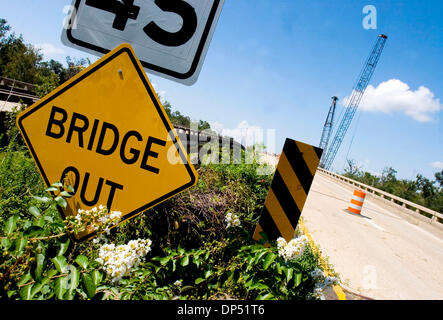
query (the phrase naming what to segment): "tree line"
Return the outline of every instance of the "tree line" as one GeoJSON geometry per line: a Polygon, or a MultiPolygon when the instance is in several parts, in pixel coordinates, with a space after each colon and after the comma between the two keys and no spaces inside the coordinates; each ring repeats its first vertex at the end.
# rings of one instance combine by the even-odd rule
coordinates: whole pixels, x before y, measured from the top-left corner
{"type": "Polygon", "coordinates": [[[397,171],[391,167],[385,167],[380,175],[375,175],[361,169],[352,159],[348,159],[344,171],[343,175],[347,177],[358,181],[415,203],[421,205],[438,212],[443,213],[443,170],[439,171],[434,174],[434,180],[429,179],[420,174],[417,174],[415,180],[403,179],[397,179],[397,171]]]}
{"type": "MultiPolygon", "coordinates": [[[[22,35],[18,35],[12,31],[11,27],[5,19],[0,18],[0,75],[4,77],[33,84],[35,85],[35,93],[40,97],[44,96],[91,64],[91,60],[84,58],[79,59],[66,56],[66,67],[60,62],[52,59],[48,61],[44,61],[43,55],[38,48],[31,44],[25,42],[22,35]]],[[[167,101],[163,101],[162,103],[166,112],[170,118],[172,123],[183,126],[190,127],[192,121],[190,117],[183,115],[180,111],[172,109],[172,105],[167,101]]],[[[211,129],[210,125],[207,121],[199,120],[197,123],[199,130],[211,129]]]]}

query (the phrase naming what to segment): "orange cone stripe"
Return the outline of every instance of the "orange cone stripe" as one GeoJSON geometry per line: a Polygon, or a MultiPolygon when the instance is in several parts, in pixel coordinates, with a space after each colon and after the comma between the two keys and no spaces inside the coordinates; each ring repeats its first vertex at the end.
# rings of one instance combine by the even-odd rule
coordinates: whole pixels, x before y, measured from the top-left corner
{"type": "Polygon", "coordinates": [[[354,190],[354,192],[350,202],[350,204],[347,210],[352,213],[357,214],[361,214],[361,212],[364,201],[366,195],[363,191],[359,190],[354,190]]]}
{"type": "Polygon", "coordinates": [[[365,198],[366,195],[363,191],[359,190],[355,190],[354,193],[354,195],[361,198],[365,198]]]}
{"type": "Polygon", "coordinates": [[[348,208],[347,210],[351,212],[356,214],[360,214],[361,212],[361,210],[357,210],[353,208],[349,207],[348,208]]]}
{"type": "Polygon", "coordinates": [[[356,205],[361,207],[363,204],[363,202],[357,201],[353,199],[351,199],[351,203],[355,204],[356,205]]]}

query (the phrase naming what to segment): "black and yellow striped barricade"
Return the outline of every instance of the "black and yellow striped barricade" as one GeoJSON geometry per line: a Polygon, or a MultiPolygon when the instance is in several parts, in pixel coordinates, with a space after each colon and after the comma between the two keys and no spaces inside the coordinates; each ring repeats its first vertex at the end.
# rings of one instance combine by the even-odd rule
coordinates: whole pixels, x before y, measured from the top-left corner
{"type": "Polygon", "coordinates": [[[259,241],[262,237],[261,233],[265,232],[268,241],[275,240],[281,236],[288,242],[294,237],[294,233],[309,191],[323,151],[322,149],[300,142],[287,138],[284,145],[265,203],[257,226],[253,238],[259,241]]]}

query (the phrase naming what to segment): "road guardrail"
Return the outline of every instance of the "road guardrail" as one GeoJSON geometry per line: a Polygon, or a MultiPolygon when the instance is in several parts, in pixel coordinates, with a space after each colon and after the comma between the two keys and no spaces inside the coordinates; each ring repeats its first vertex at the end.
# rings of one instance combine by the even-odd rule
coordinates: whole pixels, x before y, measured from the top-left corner
{"type": "Polygon", "coordinates": [[[404,209],[408,209],[424,217],[429,218],[429,224],[441,224],[443,221],[443,214],[407,200],[401,198],[397,196],[393,195],[381,190],[346,177],[324,169],[318,168],[317,170],[322,173],[332,177],[336,179],[347,183],[355,186],[365,191],[371,195],[376,196],[389,202],[399,207],[404,209]]]}

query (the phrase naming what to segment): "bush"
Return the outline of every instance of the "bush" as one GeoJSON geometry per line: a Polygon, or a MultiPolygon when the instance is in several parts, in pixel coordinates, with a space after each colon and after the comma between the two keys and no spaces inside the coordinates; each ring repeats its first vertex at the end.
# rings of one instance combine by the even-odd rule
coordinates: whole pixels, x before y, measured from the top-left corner
{"type": "Polygon", "coordinates": [[[318,266],[317,258],[308,247],[298,259],[286,260],[272,240],[268,246],[256,242],[251,238],[273,176],[257,174],[262,167],[256,163],[245,165],[221,164],[198,167],[199,181],[195,187],[176,196],[90,241],[79,244],[70,240],[69,233],[76,222],[76,216],[63,222],[58,213],[58,206],[66,206],[69,194],[60,183],[55,183],[49,188],[45,189],[28,153],[17,137],[4,149],[0,170],[0,211],[1,221],[0,236],[3,253],[0,259],[0,299],[224,299],[228,298],[245,299],[315,299],[316,280],[311,274],[318,266]],[[103,248],[107,248],[113,253],[103,258],[103,248]],[[139,249],[137,243],[149,244],[149,248],[139,249]],[[227,212],[232,212],[230,221],[226,220],[227,212]],[[238,217],[240,224],[234,223],[238,217]],[[135,239],[150,239],[145,241],[135,239]]]}

